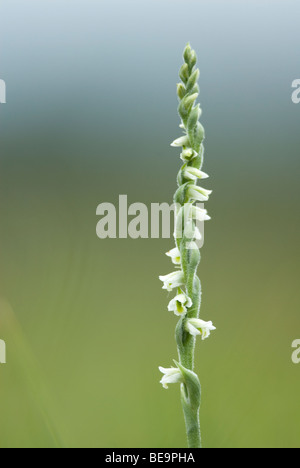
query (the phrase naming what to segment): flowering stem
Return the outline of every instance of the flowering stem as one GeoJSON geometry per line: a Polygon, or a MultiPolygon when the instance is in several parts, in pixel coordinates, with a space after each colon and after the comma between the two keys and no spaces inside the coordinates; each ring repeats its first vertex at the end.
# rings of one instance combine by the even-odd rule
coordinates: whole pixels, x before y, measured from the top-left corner
{"type": "Polygon", "coordinates": [[[197,59],[195,53],[188,44],[184,52],[184,63],[180,71],[180,77],[182,81],[177,88],[179,103],[178,111],[181,118],[181,127],[186,134],[173,142],[171,146],[182,147],[181,157],[183,165],[178,175],[178,189],[175,194],[174,199],[176,205],[175,248],[167,254],[180,270],[159,278],[164,282],[164,289],[168,290],[177,289],[177,295],[170,303],[168,308],[180,317],[175,334],[179,358],[179,362],[174,361],[177,368],[164,369],[160,368],[164,375],[161,382],[166,389],[169,383],[179,382],[181,386],[181,399],[185,421],[189,448],[201,448],[200,421],[199,415],[201,395],[201,390],[199,378],[194,372],[194,360],[196,336],[201,334],[203,339],[208,337],[211,330],[215,329],[211,322],[205,322],[199,318],[201,302],[201,282],[197,275],[197,270],[200,263],[200,252],[196,243],[197,233],[196,221],[204,221],[210,219],[205,210],[194,206],[195,201],[207,201],[211,191],[202,188],[197,185],[197,180],[207,178],[207,174],[202,171],[204,149],[203,145],[204,135],[204,130],[199,121],[201,110],[199,105],[194,105],[199,93],[198,80],[200,73],[195,67],[197,59]]]}
{"type": "MultiPolygon", "coordinates": [[[[180,364],[186,368],[192,371],[194,370],[194,359],[196,338],[186,330],[186,323],[188,319],[198,318],[199,316],[201,301],[201,286],[200,279],[196,276],[196,271],[200,261],[200,255],[199,250],[191,249],[187,247],[188,242],[185,238],[181,242],[178,238],[176,241],[180,247],[182,261],[182,265],[186,280],[187,295],[191,298],[193,305],[181,319],[178,323],[176,329],[176,339],[180,364]]],[[[181,396],[181,400],[185,419],[187,434],[188,444],[190,448],[201,448],[200,416],[199,415],[201,395],[201,389],[198,377],[194,377],[192,382],[182,383],[181,396]],[[193,395],[189,394],[193,391],[193,395]]]]}

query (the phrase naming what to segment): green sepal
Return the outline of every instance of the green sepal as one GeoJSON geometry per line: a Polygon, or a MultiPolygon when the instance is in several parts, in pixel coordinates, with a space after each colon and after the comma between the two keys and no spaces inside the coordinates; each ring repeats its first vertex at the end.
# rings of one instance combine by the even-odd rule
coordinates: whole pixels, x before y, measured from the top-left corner
{"type": "Polygon", "coordinates": [[[200,147],[205,137],[205,131],[202,125],[198,122],[196,126],[193,130],[189,131],[188,132],[189,139],[191,143],[194,150],[198,153],[199,153],[200,147]]]}
{"type": "Polygon", "coordinates": [[[183,64],[180,70],[179,75],[184,84],[186,84],[188,80],[189,76],[189,68],[187,64],[183,64]]]}
{"type": "Polygon", "coordinates": [[[191,72],[197,61],[197,57],[195,51],[191,49],[190,43],[189,45],[188,43],[184,51],[184,54],[183,54],[185,62],[188,64],[189,70],[191,72]]]}
{"type": "Polygon", "coordinates": [[[200,407],[201,395],[201,388],[199,379],[197,375],[192,371],[186,368],[178,362],[174,360],[175,365],[177,366],[183,376],[185,388],[183,393],[183,397],[185,402],[192,411],[198,411],[200,407]]]}
{"type": "Polygon", "coordinates": [[[178,173],[177,178],[177,183],[179,187],[183,185],[184,184],[189,182],[189,180],[184,178],[184,172],[186,168],[189,165],[186,163],[185,162],[178,173]]]}
{"type": "Polygon", "coordinates": [[[201,259],[201,256],[199,248],[198,248],[196,243],[191,241],[190,237],[186,237],[187,242],[190,246],[191,248],[186,249],[183,245],[182,251],[184,248],[185,250],[181,252],[181,255],[185,257],[182,260],[184,264],[183,269],[187,276],[195,275],[201,259]]]}
{"type": "Polygon", "coordinates": [[[198,84],[199,83],[196,83],[192,90],[191,89],[190,94],[200,93],[200,88],[198,84]]]}
{"type": "Polygon", "coordinates": [[[187,190],[190,185],[193,185],[193,182],[188,182],[183,185],[179,187],[175,193],[174,198],[174,202],[179,204],[182,206],[188,201],[187,190]]]}
{"type": "Polygon", "coordinates": [[[183,57],[186,63],[189,64],[190,64],[190,63],[192,56],[192,50],[190,44],[188,43],[184,50],[183,57]]]}
{"type": "Polygon", "coordinates": [[[201,113],[200,105],[198,104],[197,106],[192,109],[188,117],[187,124],[187,128],[188,132],[193,132],[195,129],[199,120],[201,113]]]}
{"type": "Polygon", "coordinates": [[[189,63],[189,66],[190,72],[196,64],[197,62],[197,56],[195,51],[193,50],[192,49],[189,63]]]}
{"type": "Polygon", "coordinates": [[[179,353],[181,356],[184,352],[186,343],[189,336],[188,331],[187,333],[185,325],[186,317],[182,316],[178,322],[175,331],[175,337],[179,353]]]}
{"type": "Polygon", "coordinates": [[[191,160],[188,164],[188,166],[196,168],[200,170],[203,164],[203,158],[204,150],[203,146],[200,146],[200,151],[198,156],[191,160]]]}
{"type": "Polygon", "coordinates": [[[178,109],[179,114],[181,117],[185,125],[186,123],[190,112],[196,99],[197,99],[198,95],[197,93],[194,94],[185,96],[180,103],[178,109]]]}
{"type": "Polygon", "coordinates": [[[188,80],[188,81],[186,85],[186,89],[189,94],[193,89],[197,83],[198,79],[199,79],[200,73],[199,69],[196,69],[191,75],[188,80]]]}
{"type": "Polygon", "coordinates": [[[186,93],[186,89],[184,85],[182,83],[178,83],[177,86],[177,94],[179,99],[181,100],[185,97],[186,93]]]}
{"type": "Polygon", "coordinates": [[[176,367],[180,370],[184,383],[181,384],[181,399],[185,421],[186,423],[188,443],[190,448],[201,448],[201,439],[200,428],[199,413],[201,401],[201,385],[198,376],[192,371],[181,364],[174,360],[176,367]]]}

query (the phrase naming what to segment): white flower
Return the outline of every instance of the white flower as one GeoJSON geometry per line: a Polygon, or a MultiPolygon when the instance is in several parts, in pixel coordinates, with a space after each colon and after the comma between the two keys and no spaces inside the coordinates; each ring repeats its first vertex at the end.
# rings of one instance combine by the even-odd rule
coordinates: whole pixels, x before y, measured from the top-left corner
{"type": "Polygon", "coordinates": [[[160,382],[166,390],[167,388],[168,390],[168,384],[175,383],[182,383],[183,381],[183,377],[179,369],[177,368],[167,368],[159,367],[160,373],[161,371],[164,375],[161,380],[160,382]]]}
{"type": "Polygon", "coordinates": [[[184,236],[188,239],[190,240],[194,238],[195,228],[194,224],[191,219],[187,219],[185,223],[184,230],[184,236]]]}
{"type": "Polygon", "coordinates": [[[189,146],[190,144],[189,139],[187,135],[185,135],[173,141],[171,144],[172,147],[180,147],[189,146]]]}
{"type": "Polygon", "coordinates": [[[172,311],[175,315],[180,316],[186,313],[188,307],[189,309],[192,305],[192,301],[185,293],[181,292],[181,293],[177,295],[174,299],[171,300],[168,306],[168,311],[172,311]]]}
{"type": "Polygon", "coordinates": [[[164,276],[160,276],[159,278],[164,284],[163,289],[165,289],[168,291],[172,291],[172,289],[177,288],[183,285],[184,283],[184,274],[181,270],[170,273],[169,275],[164,276]]]}
{"type": "Polygon", "coordinates": [[[196,201],[202,201],[200,202],[206,201],[209,199],[209,195],[213,192],[212,191],[204,189],[204,188],[197,186],[193,186],[191,185],[188,189],[188,197],[196,201]]]}
{"type": "Polygon", "coordinates": [[[186,323],[187,329],[190,334],[194,336],[200,335],[202,336],[202,340],[204,340],[210,336],[210,332],[217,329],[214,327],[211,321],[207,322],[204,321],[199,319],[193,318],[192,319],[188,319],[186,323]]]}
{"type": "Polygon", "coordinates": [[[194,237],[195,239],[200,241],[200,239],[201,241],[203,237],[198,227],[196,227],[194,233],[194,237]]]}
{"type": "Polygon", "coordinates": [[[208,216],[207,211],[207,210],[200,208],[196,206],[193,206],[192,210],[192,214],[193,218],[194,219],[201,222],[212,219],[208,216]]]}
{"type": "Polygon", "coordinates": [[[187,162],[191,161],[193,159],[198,156],[198,153],[191,148],[187,148],[183,150],[180,156],[180,158],[183,160],[181,161],[187,162]]]}
{"type": "Polygon", "coordinates": [[[184,176],[187,180],[188,179],[196,181],[198,179],[205,179],[209,177],[210,176],[196,168],[192,167],[187,167],[184,172],[184,176]]]}
{"type": "Polygon", "coordinates": [[[166,253],[166,255],[172,259],[173,264],[178,265],[182,264],[181,263],[181,255],[179,250],[177,247],[166,253]]]}

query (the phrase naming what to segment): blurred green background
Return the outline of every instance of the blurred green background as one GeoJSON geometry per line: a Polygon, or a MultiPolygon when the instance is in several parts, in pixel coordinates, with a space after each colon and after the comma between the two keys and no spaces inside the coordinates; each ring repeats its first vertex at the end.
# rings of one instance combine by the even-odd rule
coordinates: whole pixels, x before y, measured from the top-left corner
{"type": "Polygon", "coordinates": [[[300,447],[300,367],[291,363],[292,341],[300,337],[299,298],[299,168],[299,107],[291,102],[291,82],[299,76],[299,1],[149,0],[43,0],[5,0],[1,3],[0,52],[0,77],[7,83],[7,105],[0,105],[0,217],[1,266],[0,337],[7,343],[7,365],[0,365],[0,447],[185,447],[185,436],[177,385],[166,391],[160,387],[158,365],[170,366],[177,353],[173,336],[176,318],[166,311],[168,300],[157,277],[173,269],[164,254],[173,244],[172,240],[101,240],[96,237],[96,206],[103,202],[117,203],[119,194],[127,194],[130,202],[154,203],[172,201],[180,154],[168,145],[178,134],[176,87],[183,48],[189,40],[198,53],[201,72],[201,101],[207,138],[204,170],[212,176],[206,186],[215,190],[208,206],[212,221],[206,225],[206,240],[199,272],[204,287],[202,318],[213,321],[218,329],[209,340],[197,344],[197,369],[203,386],[201,419],[204,447],[300,447]]]}

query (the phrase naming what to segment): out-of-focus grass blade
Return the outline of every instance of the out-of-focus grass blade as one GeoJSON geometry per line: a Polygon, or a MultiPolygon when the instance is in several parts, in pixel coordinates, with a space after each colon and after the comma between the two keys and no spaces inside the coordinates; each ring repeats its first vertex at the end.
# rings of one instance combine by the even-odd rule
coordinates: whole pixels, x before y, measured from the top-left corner
{"type": "Polygon", "coordinates": [[[7,362],[5,365],[9,366],[11,361],[16,368],[19,376],[24,382],[24,386],[32,397],[41,415],[46,428],[53,442],[53,446],[60,448],[64,446],[58,425],[61,419],[55,404],[46,383],[46,379],[40,366],[26,339],[19,322],[10,305],[4,300],[0,298],[0,337],[5,340],[7,349],[7,362]]]}

